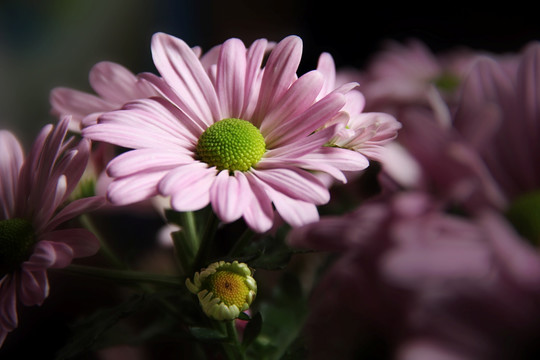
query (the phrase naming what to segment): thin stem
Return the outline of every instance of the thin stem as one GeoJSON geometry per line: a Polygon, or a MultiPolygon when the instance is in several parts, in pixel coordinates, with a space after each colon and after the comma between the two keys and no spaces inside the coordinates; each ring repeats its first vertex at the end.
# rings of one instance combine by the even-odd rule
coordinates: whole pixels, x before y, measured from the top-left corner
{"type": "Polygon", "coordinates": [[[219,219],[215,213],[211,211],[201,242],[201,244],[193,265],[193,271],[197,271],[207,264],[208,260],[208,256],[219,224],[219,219]]]}
{"type": "Polygon", "coordinates": [[[236,328],[235,324],[235,320],[229,320],[231,321],[226,321],[226,327],[228,340],[235,350],[236,355],[233,359],[241,359],[241,360],[245,359],[245,356],[240,345],[236,328]]]}
{"type": "Polygon", "coordinates": [[[193,254],[196,254],[200,245],[200,241],[196,226],[196,221],[194,213],[190,211],[186,212],[181,212],[180,215],[182,226],[182,230],[185,232],[186,238],[189,242],[189,247],[193,249],[193,254]]]}
{"type": "Polygon", "coordinates": [[[120,269],[125,269],[126,265],[117,257],[105,239],[94,224],[89,215],[83,213],[80,217],[82,224],[97,237],[100,244],[100,250],[108,259],[113,266],[120,269]]]}
{"type": "Polygon", "coordinates": [[[138,286],[142,284],[148,283],[161,286],[176,287],[183,287],[182,280],[178,277],[169,275],[165,275],[126,270],[108,269],[82,265],[72,264],[62,270],[70,273],[87,276],[100,279],[124,283],[128,285],[132,284],[138,286]]]}

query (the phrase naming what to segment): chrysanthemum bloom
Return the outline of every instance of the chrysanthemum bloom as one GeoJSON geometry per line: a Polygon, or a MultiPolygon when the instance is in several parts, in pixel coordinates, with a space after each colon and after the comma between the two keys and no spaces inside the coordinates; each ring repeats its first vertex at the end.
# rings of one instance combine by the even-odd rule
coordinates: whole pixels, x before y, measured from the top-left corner
{"type": "Polygon", "coordinates": [[[113,62],[104,61],[98,63],[91,68],[89,75],[89,81],[91,86],[95,91],[97,95],[65,87],[57,87],[52,90],[50,96],[50,102],[53,114],[60,117],[70,115],[72,118],[69,126],[71,131],[80,132],[83,122],[89,124],[95,123],[98,116],[104,112],[119,109],[126,103],[131,100],[142,98],[147,98],[158,94],[153,87],[142,79],[121,65],[113,62]]]}
{"type": "Polygon", "coordinates": [[[252,271],[246,264],[235,261],[232,263],[222,261],[213,263],[201,271],[194,274],[193,281],[189,279],[186,280],[186,285],[191,292],[197,295],[201,306],[205,314],[210,317],[217,320],[232,320],[237,318],[241,312],[247,310],[256,296],[257,290],[257,285],[255,280],[252,276],[252,271]]]}
{"type": "Polygon", "coordinates": [[[273,224],[274,207],[285,221],[294,226],[318,220],[317,205],[326,203],[329,199],[328,189],[312,172],[318,171],[326,172],[340,180],[346,181],[343,170],[356,171],[368,167],[368,160],[357,152],[325,145],[335,135],[338,125],[323,128],[327,123],[349,115],[342,110],[346,104],[346,94],[358,84],[347,84],[320,97],[325,80],[321,72],[313,70],[298,78],[296,72],[301,58],[302,42],[297,36],[290,36],[276,44],[263,65],[268,48],[266,39],[257,40],[247,49],[239,39],[230,39],[217,48],[219,52],[215,64],[204,64],[182,40],[159,32],[152,37],[152,52],[155,65],[162,77],[146,76],[165,98],[144,99],[127,104],[123,110],[106,113],[99,118],[98,123],[83,130],[83,136],[133,149],[113,159],[107,168],[114,180],[108,189],[108,197],[115,204],[129,204],[158,194],[171,197],[171,207],[178,211],[194,211],[211,204],[215,213],[224,222],[231,222],[243,217],[249,227],[259,232],[267,231],[273,224]]]}
{"type": "Polygon", "coordinates": [[[319,222],[292,229],[289,239],[291,246],[334,252],[336,260],[325,274],[313,292],[310,315],[306,328],[311,359],[326,359],[332,356],[342,359],[356,359],[359,353],[367,358],[404,360],[433,359],[536,359],[540,350],[538,340],[540,326],[540,257],[535,249],[518,236],[502,217],[489,211],[470,219],[445,213],[424,193],[400,193],[390,199],[371,200],[349,215],[323,218],[319,222]]]}
{"type": "Polygon", "coordinates": [[[93,197],[76,200],[66,205],[67,199],[77,184],[88,162],[90,144],[86,138],[77,144],[73,144],[73,139],[64,141],[70,119],[64,118],[55,128],[51,125],[45,126],[36,139],[30,153],[24,158],[21,146],[15,137],[8,131],[0,131],[0,328],[0,345],[4,340],[6,335],[18,326],[17,305],[19,301],[26,306],[40,305],[49,294],[49,285],[47,277],[47,268],[65,268],[74,258],[89,256],[97,252],[99,244],[94,235],[85,229],[71,228],[57,228],[62,224],[84,212],[95,209],[103,203],[103,198],[93,197]]]}

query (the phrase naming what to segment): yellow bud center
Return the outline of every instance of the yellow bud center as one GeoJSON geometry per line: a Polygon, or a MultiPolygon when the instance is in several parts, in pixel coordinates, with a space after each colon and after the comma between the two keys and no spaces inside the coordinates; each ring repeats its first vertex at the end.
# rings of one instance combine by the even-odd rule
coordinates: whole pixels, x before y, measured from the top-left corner
{"type": "Polygon", "coordinates": [[[227,271],[218,271],[210,276],[208,279],[208,290],[214,293],[214,297],[219,297],[227,306],[235,305],[240,309],[245,303],[250,290],[245,282],[245,277],[233,272],[227,271]]]}

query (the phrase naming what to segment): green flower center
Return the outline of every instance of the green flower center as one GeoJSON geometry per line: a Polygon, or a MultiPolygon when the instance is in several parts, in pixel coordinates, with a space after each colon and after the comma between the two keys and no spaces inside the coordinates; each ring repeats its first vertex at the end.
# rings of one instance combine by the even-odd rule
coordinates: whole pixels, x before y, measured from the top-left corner
{"type": "Polygon", "coordinates": [[[506,212],[506,215],[509,220],[515,227],[518,232],[536,246],[540,246],[540,189],[523,195],[513,200],[506,212]]]}
{"type": "Polygon", "coordinates": [[[228,170],[232,172],[236,170],[242,171],[246,171],[259,162],[266,150],[266,145],[263,137],[258,128],[249,122],[244,120],[233,118],[228,118],[215,123],[206,129],[198,140],[196,150],[197,158],[211,166],[215,166],[219,170],[228,170]]]}
{"type": "Polygon", "coordinates": [[[10,273],[18,269],[21,263],[28,259],[36,242],[36,238],[34,230],[30,222],[24,219],[14,218],[15,219],[0,220],[0,278],[6,274],[10,273]]]}
{"type": "Polygon", "coordinates": [[[207,278],[208,290],[212,292],[214,296],[220,298],[227,306],[236,305],[240,310],[245,303],[250,290],[245,281],[245,277],[234,272],[221,270],[211,275],[207,278]]]}
{"type": "Polygon", "coordinates": [[[442,74],[435,79],[434,78],[433,82],[437,88],[443,91],[450,92],[452,92],[456,90],[460,84],[460,79],[457,75],[447,72],[442,74]]]}

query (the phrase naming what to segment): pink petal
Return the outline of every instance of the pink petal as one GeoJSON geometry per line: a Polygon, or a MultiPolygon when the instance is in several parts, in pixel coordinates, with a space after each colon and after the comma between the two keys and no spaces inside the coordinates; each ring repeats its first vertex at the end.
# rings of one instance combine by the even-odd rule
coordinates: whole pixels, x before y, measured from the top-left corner
{"type": "Polygon", "coordinates": [[[19,299],[25,306],[41,305],[49,293],[49,285],[45,269],[33,270],[26,270],[23,268],[20,272],[20,279],[18,293],[19,299]]]}
{"type": "Polygon", "coordinates": [[[0,281],[0,331],[6,331],[8,332],[16,328],[18,324],[17,306],[16,285],[16,279],[11,275],[4,275],[0,281]]]}
{"type": "Polygon", "coordinates": [[[57,253],[56,258],[62,260],[59,254],[61,253],[65,254],[63,262],[62,261],[51,264],[50,267],[66,267],[73,258],[87,257],[96,254],[99,249],[99,242],[94,234],[86,229],[80,228],[74,228],[72,229],[63,229],[50,232],[41,236],[43,242],[48,242],[52,244],[52,249],[57,253]],[[68,259],[69,261],[65,263],[68,259]]]}
{"type": "Polygon", "coordinates": [[[245,87],[246,65],[246,49],[242,41],[232,38],[223,43],[217,65],[216,91],[221,105],[221,116],[224,118],[236,118],[241,117],[243,106],[245,87]]]}
{"type": "MultiPolygon", "coordinates": [[[[28,185],[32,187],[26,191],[30,195],[30,200],[36,204],[40,204],[38,199],[43,197],[43,192],[51,182],[50,175],[56,161],[64,149],[64,140],[67,132],[69,121],[69,117],[64,117],[53,127],[43,127],[48,131],[39,135],[46,137],[43,142],[39,141],[32,149],[25,163],[30,163],[32,167],[25,167],[22,171],[30,173],[27,179],[34,179],[28,185]]],[[[53,186],[55,186],[56,179],[52,179],[53,186]]]]}
{"type": "MultiPolygon", "coordinates": [[[[123,147],[132,149],[145,148],[170,149],[172,147],[176,147],[183,148],[186,143],[179,138],[155,128],[155,127],[143,125],[138,121],[134,121],[132,125],[115,121],[108,123],[102,123],[84,128],[82,132],[83,136],[96,141],[101,141],[123,147]]],[[[108,120],[118,116],[122,117],[127,116],[129,120],[136,120],[145,119],[144,115],[139,114],[131,111],[118,111],[126,113],[118,114],[112,112],[105,115],[108,120]]]]}
{"type": "Polygon", "coordinates": [[[336,81],[336,72],[335,63],[332,56],[328,53],[324,52],[319,57],[317,66],[317,70],[321,72],[325,80],[323,89],[321,90],[321,94],[325,95],[329,93],[335,89],[336,81]]]}
{"type": "Polygon", "coordinates": [[[258,178],[275,190],[288,196],[294,199],[300,200],[316,204],[324,204],[329,201],[330,197],[328,190],[320,180],[312,174],[302,169],[281,167],[281,168],[257,170],[253,169],[252,173],[258,178]]]}
{"type": "Polygon", "coordinates": [[[274,216],[274,212],[271,201],[265,190],[265,184],[250,173],[246,173],[246,177],[250,186],[252,195],[250,202],[244,211],[243,217],[249,227],[256,232],[261,233],[268,231],[272,227],[274,216]]]}
{"type": "Polygon", "coordinates": [[[162,178],[169,172],[167,171],[157,171],[155,172],[139,173],[126,177],[114,179],[109,186],[107,193],[108,198],[113,204],[120,205],[126,205],[131,204],[148,199],[158,194],[157,185],[162,178]]]}
{"type": "Polygon", "coordinates": [[[314,204],[299,200],[293,199],[280,192],[268,188],[268,193],[277,211],[283,219],[285,221],[292,226],[296,227],[308,224],[319,220],[319,215],[316,207],[314,204]]]}
{"type": "Polygon", "coordinates": [[[223,222],[227,223],[235,221],[243,215],[245,209],[251,201],[251,190],[246,178],[242,172],[236,172],[232,177],[226,170],[218,173],[218,174],[210,189],[210,200],[213,209],[216,214],[223,222]]]}
{"type": "Polygon", "coordinates": [[[302,40],[296,36],[288,36],[277,44],[270,54],[267,62],[262,80],[259,101],[256,109],[254,113],[254,124],[259,128],[260,122],[274,105],[283,95],[297,77],[296,72],[301,60],[302,48],[302,40]]]}
{"type": "Polygon", "coordinates": [[[151,44],[154,63],[159,72],[182,101],[190,105],[189,107],[182,104],[178,104],[189,116],[197,118],[205,122],[208,126],[222,118],[220,112],[218,100],[214,87],[203,67],[201,63],[193,51],[184,41],[169,35],[162,33],[157,33],[153,35],[151,44]]]}
{"type": "Polygon", "coordinates": [[[317,71],[310,71],[302,76],[292,84],[285,94],[275,105],[264,118],[261,124],[260,129],[261,133],[271,142],[274,130],[284,125],[309,108],[314,102],[321,90],[324,82],[322,74],[317,71]]]}
{"type": "Polygon", "coordinates": [[[60,116],[65,115],[73,115],[73,120],[71,125],[70,123],[70,130],[80,131],[80,122],[85,116],[92,113],[109,111],[119,108],[118,104],[110,102],[88,93],[72,89],[61,87],[52,89],[49,100],[52,106],[53,114],[60,116]]]}
{"type": "MultiPolygon", "coordinates": [[[[190,118],[183,112],[167,100],[157,97],[149,99],[144,99],[132,102],[125,105],[124,109],[138,112],[142,115],[141,119],[147,124],[166,133],[170,133],[175,137],[186,140],[189,143],[196,143],[200,135],[206,128],[206,123],[194,120],[190,118]]],[[[131,123],[131,119],[125,119],[131,123]]],[[[105,118],[102,122],[106,122],[105,118]]]]}
{"type": "Polygon", "coordinates": [[[24,157],[22,147],[14,135],[5,130],[0,132],[0,172],[1,176],[0,181],[0,220],[10,218],[14,215],[15,207],[16,207],[15,198],[19,176],[19,172],[22,165],[24,157]]]}
{"type": "Polygon", "coordinates": [[[169,151],[161,149],[139,149],[123,153],[110,161],[107,167],[107,172],[110,177],[121,177],[131,175],[140,172],[152,172],[171,169],[181,165],[193,162],[193,158],[191,154],[186,154],[173,149],[169,151]]]}
{"type": "Polygon", "coordinates": [[[540,117],[540,47],[537,42],[533,42],[524,50],[523,59],[519,67],[517,79],[517,95],[518,99],[522,99],[525,127],[528,131],[528,135],[532,137],[538,141],[538,137],[540,133],[540,126],[538,120],[540,117]]]}
{"type": "Polygon", "coordinates": [[[66,176],[66,197],[70,195],[78,185],[80,179],[87,168],[87,165],[90,157],[91,143],[89,139],[82,138],[79,142],[77,146],[70,149],[63,157],[60,162],[56,164],[55,168],[50,177],[52,178],[62,174],[66,176]]]}
{"type": "Polygon", "coordinates": [[[337,169],[345,171],[360,171],[366,169],[369,165],[368,159],[360,153],[347,149],[328,147],[322,147],[315,151],[304,156],[299,160],[306,161],[305,167],[312,170],[317,170],[319,165],[330,165],[337,169]]]}
{"type": "Polygon", "coordinates": [[[206,164],[199,162],[194,163],[178,167],[178,168],[169,172],[159,184],[159,192],[165,196],[171,196],[171,206],[178,211],[193,211],[201,209],[210,202],[209,191],[216,177],[216,172],[215,168],[207,168],[206,164]]]}
{"type": "Polygon", "coordinates": [[[63,201],[66,194],[67,183],[66,176],[62,175],[57,179],[56,183],[50,183],[46,188],[42,189],[43,193],[43,198],[39,203],[43,205],[39,208],[34,216],[34,222],[39,225],[36,230],[41,231],[47,224],[54,212],[63,201]]]}
{"type": "Polygon", "coordinates": [[[240,116],[240,118],[247,119],[253,118],[253,112],[257,104],[262,77],[263,72],[261,68],[263,60],[267,50],[268,42],[266,39],[258,39],[250,46],[247,52],[245,83],[245,89],[244,93],[245,97],[244,102],[244,107],[240,116]]]}
{"type": "Polygon", "coordinates": [[[8,334],[8,331],[5,330],[3,324],[0,328],[0,346],[1,348],[8,334]]]}
{"type": "Polygon", "coordinates": [[[321,127],[339,113],[345,103],[345,98],[343,94],[333,92],[314,104],[308,109],[300,114],[295,118],[279,127],[270,135],[265,138],[268,149],[276,148],[295,141],[299,138],[305,137],[321,127]]]}
{"type": "Polygon", "coordinates": [[[69,220],[78,216],[83,213],[91,212],[105,205],[106,201],[102,196],[94,196],[96,197],[91,197],[74,200],[67,205],[59,212],[54,216],[43,230],[45,232],[51,231],[61,224],[69,220]]]}
{"type": "Polygon", "coordinates": [[[115,104],[119,107],[130,100],[155,95],[156,92],[151,90],[150,86],[141,89],[139,80],[131,71],[119,64],[107,61],[102,61],[93,66],[89,75],[89,81],[93,89],[103,98],[115,104]]]}
{"type": "Polygon", "coordinates": [[[285,159],[288,161],[312,153],[325,145],[333,136],[337,128],[335,125],[316,132],[315,133],[305,137],[301,137],[290,143],[267,151],[262,160],[257,166],[261,165],[266,161],[270,159],[285,159]]]}
{"type": "Polygon", "coordinates": [[[54,233],[47,233],[45,238],[39,241],[34,248],[34,251],[30,258],[22,265],[23,269],[30,271],[40,270],[53,267],[56,268],[62,268],[70,264],[73,258],[73,250],[66,244],[54,242],[54,233]]]}

